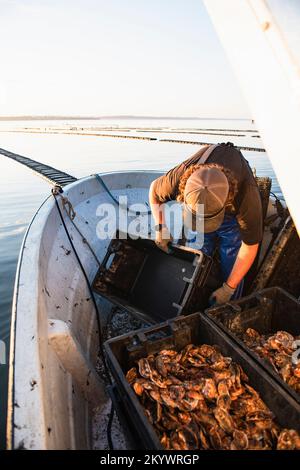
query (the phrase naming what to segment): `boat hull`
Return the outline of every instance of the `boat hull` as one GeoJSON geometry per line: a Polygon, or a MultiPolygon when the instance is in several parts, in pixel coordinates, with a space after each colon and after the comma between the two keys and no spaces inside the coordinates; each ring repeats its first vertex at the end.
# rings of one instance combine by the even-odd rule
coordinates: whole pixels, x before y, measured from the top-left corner
{"type": "MultiPolygon", "coordinates": [[[[100,380],[95,370],[99,345],[97,331],[96,317],[89,290],[61,223],[52,195],[44,202],[35,215],[26,233],[20,254],[15,285],[11,333],[9,394],[7,444],[9,449],[87,449],[92,447],[91,422],[93,413],[106,403],[105,386],[100,380]]],[[[112,203],[112,198],[92,175],[64,188],[64,196],[68,197],[76,213],[74,222],[93,249],[96,259],[63,210],[67,228],[91,282],[103,258],[110,240],[99,240],[97,228],[100,218],[96,213],[100,203],[112,203]]],[[[122,172],[100,175],[114,196],[127,195],[129,203],[148,201],[148,193],[150,182],[159,176],[158,172],[122,172]]],[[[103,299],[97,299],[103,323],[111,306],[103,299]]]]}

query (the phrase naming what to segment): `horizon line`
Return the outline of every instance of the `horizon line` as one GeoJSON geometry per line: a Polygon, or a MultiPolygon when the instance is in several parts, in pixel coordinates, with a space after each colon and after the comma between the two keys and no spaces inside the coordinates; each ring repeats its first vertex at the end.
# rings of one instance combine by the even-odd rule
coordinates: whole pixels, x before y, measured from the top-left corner
{"type": "Polygon", "coordinates": [[[105,115],[101,116],[81,115],[5,115],[1,116],[0,114],[0,121],[21,120],[60,120],[64,119],[75,120],[90,120],[113,119],[152,119],[175,120],[253,120],[250,118],[234,118],[226,117],[228,118],[220,117],[210,117],[188,116],[164,116],[142,115],[105,115]]]}

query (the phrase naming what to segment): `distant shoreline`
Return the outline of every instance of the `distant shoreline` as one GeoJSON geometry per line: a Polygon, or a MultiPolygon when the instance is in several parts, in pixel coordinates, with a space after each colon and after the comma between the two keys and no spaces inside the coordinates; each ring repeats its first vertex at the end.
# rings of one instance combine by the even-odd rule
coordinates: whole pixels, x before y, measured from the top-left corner
{"type": "Polygon", "coordinates": [[[23,115],[19,116],[0,116],[0,121],[17,121],[54,120],[97,120],[120,119],[124,119],[157,120],[207,120],[242,121],[251,121],[251,118],[223,118],[201,117],[184,117],[180,116],[176,117],[172,116],[145,116],[123,115],[99,116],[62,116],[56,115],[42,116],[38,116],[23,115]]]}

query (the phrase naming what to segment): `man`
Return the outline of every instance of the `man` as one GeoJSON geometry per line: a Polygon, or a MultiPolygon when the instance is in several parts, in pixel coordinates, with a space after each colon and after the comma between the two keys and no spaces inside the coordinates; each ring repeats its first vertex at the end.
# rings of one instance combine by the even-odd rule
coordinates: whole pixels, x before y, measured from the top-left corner
{"type": "Polygon", "coordinates": [[[259,191],[254,177],[248,163],[241,153],[230,143],[203,147],[193,156],[154,181],[150,186],[149,199],[155,223],[156,237],[156,243],[163,250],[168,252],[168,246],[172,238],[165,223],[163,204],[169,201],[176,200],[184,204],[184,223],[193,230],[196,221],[202,219],[204,226],[204,244],[201,250],[211,256],[218,244],[224,284],[213,293],[210,300],[212,304],[221,304],[242,295],[243,280],[255,260],[263,234],[262,206],[259,191]],[[203,204],[204,212],[199,213],[199,204],[203,204]]]}

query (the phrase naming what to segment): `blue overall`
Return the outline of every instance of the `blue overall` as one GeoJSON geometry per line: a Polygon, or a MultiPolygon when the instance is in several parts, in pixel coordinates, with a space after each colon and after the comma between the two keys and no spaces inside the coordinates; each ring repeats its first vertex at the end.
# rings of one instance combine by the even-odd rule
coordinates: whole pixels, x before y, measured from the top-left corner
{"type": "MultiPolygon", "coordinates": [[[[240,247],[242,242],[238,224],[235,216],[225,214],[224,220],[219,229],[211,233],[204,234],[204,243],[201,249],[206,255],[212,256],[215,249],[218,243],[221,265],[223,281],[227,280],[231,272],[237,256],[240,247]]],[[[232,298],[233,299],[239,299],[242,295],[244,280],[242,280],[238,286],[232,298]]]]}

